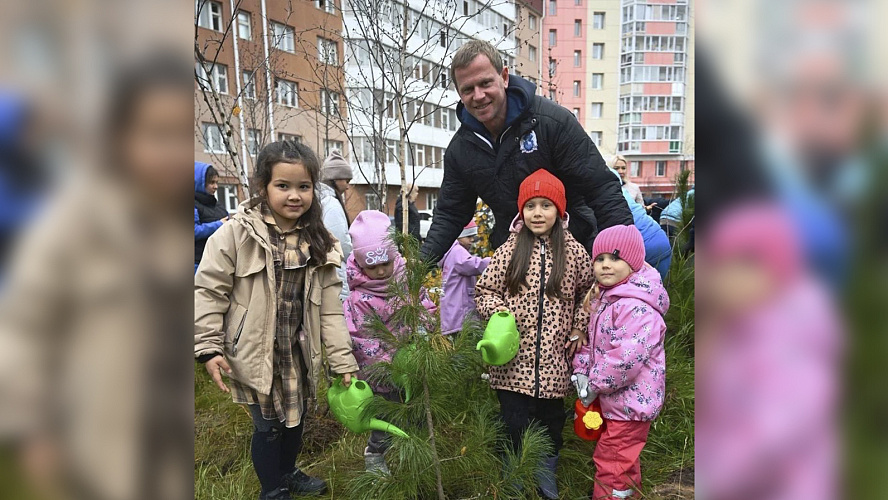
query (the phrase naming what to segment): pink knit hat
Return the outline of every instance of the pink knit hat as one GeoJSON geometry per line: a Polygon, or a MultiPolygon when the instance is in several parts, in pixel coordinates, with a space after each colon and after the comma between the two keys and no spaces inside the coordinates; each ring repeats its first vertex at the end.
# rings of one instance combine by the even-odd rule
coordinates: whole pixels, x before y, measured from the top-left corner
{"type": "Polygon", "coordinates": [[[644,240],[639,230],[633,225],[629,226],[625,225],[616,225],[608,228],[600,232],[595,239],[593,243],[593,259],[599,255],[605,253],[611,253],[628,263],[633,271],[638,271],[644,264],[645,255],[644,240]]]}
{"type": "Polygon", "coordinates": [[[465,226],[465,227],[460,234],[458,238],[468,237],[470,236],[474,236],[478,234],[478,227],[475,221],[473,219],[469,224],[465,226]]]}
{"type": "Polygon", "coordinates": [[[397,251],[389,238],[391,222],[388,216],[380,211],[370,210],[360,212],[348,230],[352,240],[354,257],[357,264],[363,268],[394,261],[397,251]]]}

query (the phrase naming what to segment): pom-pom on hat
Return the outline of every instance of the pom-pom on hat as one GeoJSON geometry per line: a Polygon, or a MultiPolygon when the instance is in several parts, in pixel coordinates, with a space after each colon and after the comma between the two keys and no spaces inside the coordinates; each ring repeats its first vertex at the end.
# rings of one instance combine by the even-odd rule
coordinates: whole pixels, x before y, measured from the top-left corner
{"type": "Polygon", "coordinates": [[[627,262],[633,271],[638,271],[644,265],[645,253],[643,237],[638,229],[633,225],[618,225],[607,228],[598,234],[593,243],[593,259],[604,253],[610,253],[627,262]]]}
{"type": "Polygon", "coordinates": [[[362,268],[383,264],[394,261],[397,251],[389,238],[391,222],[388,216],[380,211],[368,210],[359,213],[349,229],[349,234],[352,240],[354,257],[357,264],[362,268]]]}
{"type": "Polygon", "coordinates": [[[330,154],[324,161],[321,172],[321,176],[323,181],[344,179],[351,180],[353,177],[351,166],[338,150],[332,150],[330,154]]]}
{"type": "Polygon", "coordinates": [[[469,224],[465,226],[465,227],[460,234],[458,238],[468,237],[470,236],[474,236],[478,234],[478,229],[477,225],[473,219],[469,224]]]}
{"type": "Polygon", "coordinates": [[[522,213],[525,203],[529,200],[536,197],[541,197],[549,199],[556,205],[560,217],[564,220],[566,211],[566,198],[564,185],[559,179],[544,169],[539,169],[524,179],[519,188],[518,205],[519,214],[522,213]]]}

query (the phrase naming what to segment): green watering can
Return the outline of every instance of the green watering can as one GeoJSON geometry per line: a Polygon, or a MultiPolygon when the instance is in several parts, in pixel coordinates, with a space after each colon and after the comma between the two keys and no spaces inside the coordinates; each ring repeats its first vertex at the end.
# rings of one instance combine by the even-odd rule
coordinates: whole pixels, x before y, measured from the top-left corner
{"type": "Polygon", "coordinates": [[[509,312],[498,312],[491,317],[481,339],[476,346],[476,350],[480,350],[484,361],[489,364],[499,366],[504,365],[513,359],[518,354],[520,337],[514,316],[509,312]]]}
{"type": "Polygon", "coordinates": [[[362,433],[372,430],[378,430],[404,437],[409,437],[406,433],[392,424],[373,418],[364,418],[362,414],[364,405],[373,398],[373,392],[367,383],[352,376],[352,381],[348,389],[341,384],[341,378],[337,378],[326,394],[330,409],[339,422],[343,424],[349,431],[356,433],[362,433]]]}

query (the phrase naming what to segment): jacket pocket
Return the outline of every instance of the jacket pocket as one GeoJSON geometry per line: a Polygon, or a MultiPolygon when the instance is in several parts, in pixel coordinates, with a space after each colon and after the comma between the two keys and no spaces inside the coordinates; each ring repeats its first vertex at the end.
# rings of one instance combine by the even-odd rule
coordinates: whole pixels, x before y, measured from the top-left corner
{"type": "Polygon", "coordinates": [[[265,256],[261,253],[257,254],[243,251],[245,252],[238,252],[234,273],[236,277],[245,277],[259,272],[266,268],[265,256]]]}
{"type": "Polygon", "coordinates": [[[248,311],[248,309],[240,305],[236,305],[234,310],[229,319],[227,326],[228,335],[226,336],[231,345],[230,350],[232,356],[237,355],[238,344],[244,329],[248,311]]]}

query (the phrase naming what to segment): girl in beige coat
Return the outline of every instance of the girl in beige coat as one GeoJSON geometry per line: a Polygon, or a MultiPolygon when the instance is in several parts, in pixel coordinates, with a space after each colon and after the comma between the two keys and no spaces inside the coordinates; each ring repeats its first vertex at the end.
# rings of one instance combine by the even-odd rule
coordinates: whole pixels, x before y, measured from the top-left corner
{"type": "Polygon", "coordinates": [[[289,141],[269,144],[259,153],[253,183],[259,196],[243,203],[236,214],[210,237],[195,277],[195,356],[203,363],[217,385],[225,392],[231,392],[234,402],[248,405],[254,424],[251,450],[254,467],[263,488],[259,499],[288,499],[292,495],[319,494],[327,490],[324,480],[307,476],[294,465],[301,446],[306,399],[315,398],[317,377],[322,367],[322,346],[332,371],[343,374],[346,387],[357,368],[340,301],[341,281],[336,271],[343,258],[339,244],[323,226],[321,205],[315,192],[321,166],[309,147],[289,141]],[[222,373],[229,375],[230,388],[223,382],[222,373]]]}

